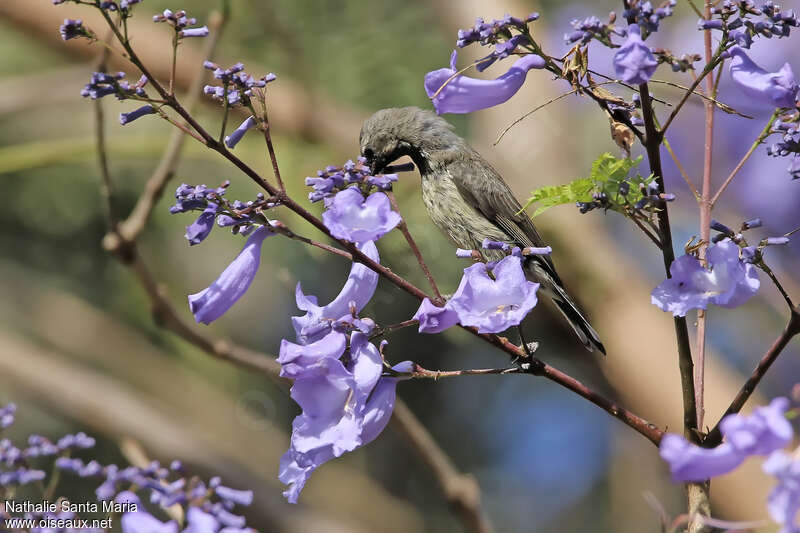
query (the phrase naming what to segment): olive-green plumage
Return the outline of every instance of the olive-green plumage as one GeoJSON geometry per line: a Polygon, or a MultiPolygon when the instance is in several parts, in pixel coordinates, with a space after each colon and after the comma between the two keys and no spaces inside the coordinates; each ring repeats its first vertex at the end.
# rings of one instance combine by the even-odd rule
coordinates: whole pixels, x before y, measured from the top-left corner
{"type": "MultiPolygon", "coordinates": [[[[459,247],[480,250],[484,239],[506,242],[519,247],[541,247],[545,244],[529,217],[524,213],[508,185],[487,161],[454,132],[450,124],[432,112],[413,107],[381,109],[363,123],[360,138],[361,152],[376,173],[401,156],[409,155],[418,168],[422,178],[422,197],[432,221],[459,247]]],[[[582,343],[590,351],[596,348],[605,353],[597,334],[566,292],[550,257],[537,255],[528,257],[525,265],[526,273],[530,280],[541,283],[540,292],[550,297],[570,324],[582,343]]],[[[497,250],[483,250],[483,255],[491,260],[503,258],[504,252],[497,250]]]]}

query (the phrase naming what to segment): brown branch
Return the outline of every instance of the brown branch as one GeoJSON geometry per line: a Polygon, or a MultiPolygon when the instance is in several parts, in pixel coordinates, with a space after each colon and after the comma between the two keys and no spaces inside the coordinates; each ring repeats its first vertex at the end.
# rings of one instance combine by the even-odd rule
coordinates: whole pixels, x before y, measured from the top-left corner
{"type": "MultiPolygon", "coordinates": [[[[400,230],[416,258],[418,263],[429,283],[436,297],[436,305],[441,305],[445,302],[438,288],[433,276],[424,259],[415,241],[412,236],[405,220],[401,214],[401,221],[398,227],[400,230]]],[[[394,210],[400,215],[399,206],[392,191],[388,191],[387,195],[394,210]]]]}
{"type": "Polygon", "coordinates": [[[266,87],[263,94],[264,98],[263,103],[262,116],[264,127],[263,133],[268,150],[273,172],[279,187],[281,191],[285,191],[285,187],[281,177],[277,160],[273,145],[270,131],[271,126],[268,118],[266,100],[266,87]]]}
{"type": "Polygon", "coordinates": [[[728,415],[739,413],[770,367],[795,335],[800,334],[800,309],[793,307],[789,321],[783,332],[774,342],[761,359],[758,364],[713,429],[707,435],[702,444],[707,447],[714,447],[720,444],[722,438],[720,424],[723,418],[728,415]]]}
{"type": "MultiPolygon", "coordinates": [[[[342,245],[352,256],[353,261],[360,262],[408,293],[421,300],[429,296],[423,291],[388,268],[378,263],[359,250],[353,243],[334,238],[323,222],[297,203],[283,191],[279,190],[265,180],[255,171],[210,135],[186,110],[174,96],[170,95],[163,87],[149,72],[128,43],[124,41],[106,12],[100,11],[128,54],[130,61],[139,68],[162,98],[192,127],[203,140],[205,145],[220,154],[271,195],[277,197],[281,204],[300,216],[324,234],[342,245]]],[[[569,389],[602,408],[640,433],[657,445],[664,432],[642,418],[622,409],[613,402],[600,395],[573,378],[533,357],[529,363],[542,370],[535,375],[541,375],[569,389]]],[[[506,352],[513,359],[529,357],[525,352],[505,339],[496,335],[479,334],[475,328],[463,327],[468,331],[506,352]]]]}
{"type": "MultiPolygon", "coordinates": [[[[157,167],[146,184],[145,188],[127,219],[121,222],[119,226],[119,232],[124,239],[132,242],[136,240],[143,230],[156,204],[160,198],[167,183],[173,176],[179,160],[185,139],[185,133],[177,128],[173,133],[157,167]]],[[[218,12],[212,12],[209,17],[208,26],[211,31],[204,44],[202,55],[207,58],[212,57],[224,27],[225,20],[218,12]]],[[[191,111],[198,102],[205,76],[205,70],[201,65],[194,77],[187,92],[186,109],[191,111]]]]}

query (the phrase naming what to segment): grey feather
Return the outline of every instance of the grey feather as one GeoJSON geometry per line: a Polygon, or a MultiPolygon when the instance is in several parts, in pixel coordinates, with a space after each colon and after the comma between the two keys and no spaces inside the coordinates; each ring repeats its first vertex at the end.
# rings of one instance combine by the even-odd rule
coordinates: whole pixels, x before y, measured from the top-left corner
{"type": "MultiPolygon", "coordinates": [[[[422,196],[431,219],[459,248],[480,249],[484,239],[507,242],[519,247],[542,247],[546,244],[529,217],[525,214],[510,188],[495,169],[476,151],[454,132],[452,126],[434,113],[413,107],[382,109],[364,122],[360,137],[361,152],[376,173],[399,157],[410,156],[418,168],[422,178],[422,196]]],[[[597,334],[566,291],[550,256],[537,256],[528,257],[525,265],[527,277],[541,284],[540,291],[551,298],[572,327],[579,339],[589,351],[595,348],[606,352],[597,334]]],[[[483,255],[489,259],[500,259],[503,255],[502,251],[485,250],[483,255]]]]}

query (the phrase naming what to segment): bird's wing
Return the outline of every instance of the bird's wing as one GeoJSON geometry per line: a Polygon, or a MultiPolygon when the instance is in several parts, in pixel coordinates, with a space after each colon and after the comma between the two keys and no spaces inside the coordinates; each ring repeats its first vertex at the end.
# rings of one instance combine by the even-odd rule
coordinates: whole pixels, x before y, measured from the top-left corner
{"type": "MultiPolygon", "coordinates": [[[[459,158],[450,162],[450,172],[459,192],[466,202],[475,208],[501,228],[522,247],[542,247],[546,245],[531,220],[521,207],[510,188],[493,167],[475,152],[471,157],[459,158]]],[[[533,256],[558,285],[562,283],[549,256],[533,256]]]]}

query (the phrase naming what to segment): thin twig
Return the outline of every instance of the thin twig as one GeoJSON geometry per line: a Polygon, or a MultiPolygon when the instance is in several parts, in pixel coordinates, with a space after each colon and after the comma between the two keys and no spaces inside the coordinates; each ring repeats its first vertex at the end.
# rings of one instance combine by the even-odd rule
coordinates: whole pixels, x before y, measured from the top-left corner
{"type": "MultiPolygon", "coordinates": [[[[113,184],[110,173],[107,156],[106,141],[103,104],[100,99],[95,99],[93,107],[94,111],[96,135],[95,137],[101,181],[100,191],[103,202],[103,209],[108,227],[115,228],[118,222],[113,204],[113,184]]],[[[101,51],[97,63],[96,71],[100,72],[105,72],[109,51],[105,46],[101,51]]],[[[111,34],[104,42],[110,40],[111,34]]]]}
{"type": "Polygon", "coordinates": [[[771,133],[772,126],[779,115],[779,111],[775,111],[765,127],[746,153],[723,183],[710,201],[712,207],[715,205],[721,195],[727,188],[735,177],[757,148],[771,133]]]}
{"type": "Polygon", "coordinates": [[[266,100],[266,88],[264,91],[264,103],[262,111],[262,117],[264,125],[264,129],[263,131],[266,144],[268,149],[269,157],[271,162],[273,173],[278,184],[278,186],[281,191],[285,191],[285,187],[281,177],[277,160],[271,137],[271,126],[268,118],[266,100]]]}
{"type": "Polygon", "coordinates": [[[699,201],[701,197],[699,192],[689,176],[688,175],[679,159],[673,150],[665,136],[663,140],[664,145],[674,162],[684,180],[687,184],[694,195],[695,199],[699,201]]]}
{"type": "MultiPolygon", "coordinates": [[[[154,88],[169,104],[197,133],[202,139],[202,143],[219,153],[261,187],[272,195],[278,197],[283,205],[300,216],[324,234],[339,242],[352,256],[353,261],[361,262],[403,290],[421,300],[428,297],[422,290],[369,257],[350,242],[334,238],[323,222],[297,203],[283,191],[279,191],[250,167],[212,137],[182,106],[179,101],[169,94],[151,74],[130,46],[123,42],[124,49],[129,55],[129,60],[150,79],[154,88]]],[[[534,358],[530,364],[536,366],[537,370],[536,374],[555,382],[576,393],[610,413],[657,445],[664,433],[654,425],[626,410],[622,410],[613,402],[593,391],[570,376],[534,358]]],[[[475,328],[461,326],[466,330],[505,352],[513,359],[525,356],[524,351],[512,344],[506,338],[488,334],[479,334],[475,328]]],[[[113,29],[113,23],[105,11],[100,11],[108,23],[113,29]]],[[[121,41],[121,35],[116,31],[117,38],[121,41]]]]}
{"type": "MultiPolygon", "coordinates": [[[[743,118],[752,119],[753,117],[742,113],[724,103],[719,101],[714,97],[709,96],[697,90],[692,90],[691,93],[704,99],[706,103],[710,102],[726,113],[736,115],[743,118]]],[[[686,91],[690,91],[690,88],[680,84],[670,81],[653,79],[651,78],[648,83],[654,83],[661,84],[677,88],[686,91]]]]}
{"type": "Polygon", "coordinates": [[[522,370],[518,367],[480,369],[466,369],[449,371],[435,370],[428,370],[416,364],[414,370],[407,376],[414,378],[432,379],[437,380],[441,378],[481,375],[508,374],[522,373],[522,370]]]}
{"type": "Polygon", "coordinates": [[[492,145],[496,146],[510,129],[539,110],[557,101],[577,92],[577,88],[553,98],[544,103],[539,105],[515,120],[505,128],[502,131],[492,145]]]}
{"type": "MultiPolygon", "coordinates": [[[[143,191],[139,196],[136,204],[128,217],[119,224],[119,231],[122,237],[129,241],[135,241],[143,230],[156,204],[160,198],[166,185],[173,176],[179,160],[185,139],[185,133],[179,129],[175,129],[172,134],[168,144],[157,167],[147,182],[143,191]]],[[[203,56],[210,59],[213,55],[225,24],[225,18],[217,12],[211,12],[208,22],[210,33],[204,43],[203,56]]],[[[204,79],[205,70],[201,65],[187,92],[186,109],[191,112],[199,99],[204,79]]]]}
{"type": "Polygon", "coordinates": [[[708,434],[702,444],[707,447],[715,447],[721,442],[722,438],[720,424],[723,418],[728,415],[739,413],[770,367],[795,335],[800,334],[800,313],[797,308],[793,308],[787,325],[781,334],[767,351],[724,413],[720,420],[708,434]]]}
{"type": "MultiPolygon", "coordinates": [[[[419,265],[430,285],[436,297],[436,305],[442,305],[444,301],[433,276],[422,255],[411,233],[405,220],[401,214],[401,220],[398,226],[400,230],[416,258],[419,265]]],[[[394,210],[400,215],[399,205],[392,191],[388,191],[387,195],[394,210]]]]}

